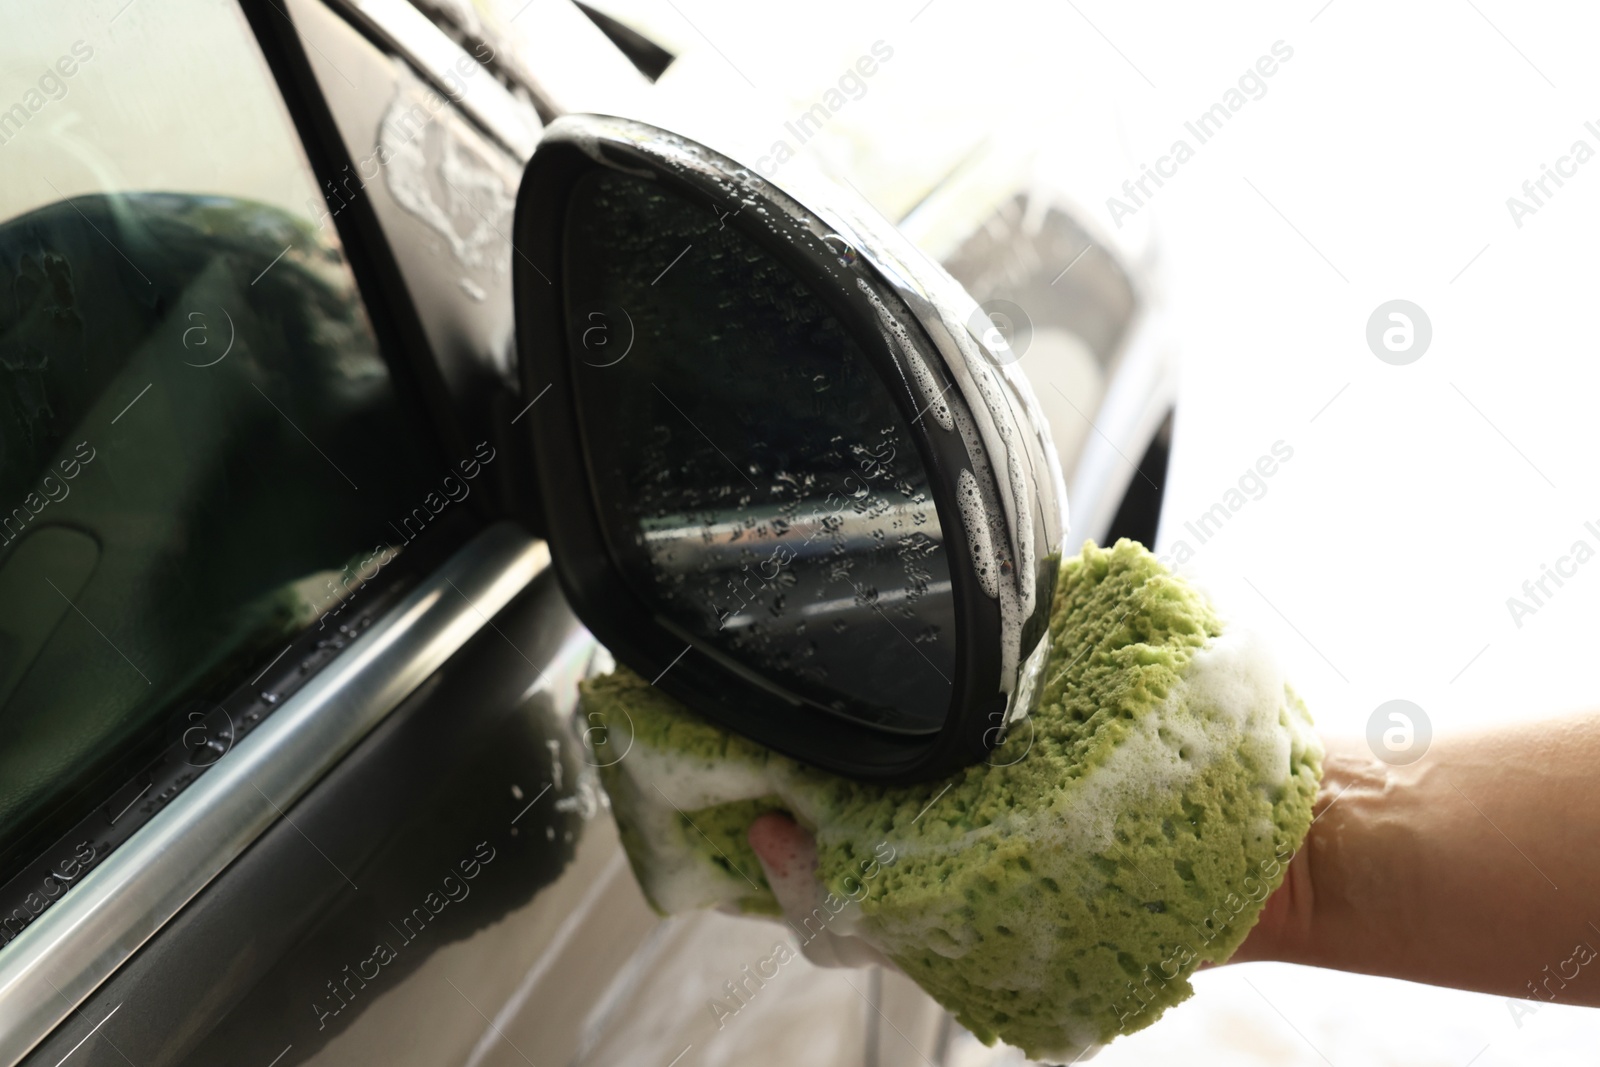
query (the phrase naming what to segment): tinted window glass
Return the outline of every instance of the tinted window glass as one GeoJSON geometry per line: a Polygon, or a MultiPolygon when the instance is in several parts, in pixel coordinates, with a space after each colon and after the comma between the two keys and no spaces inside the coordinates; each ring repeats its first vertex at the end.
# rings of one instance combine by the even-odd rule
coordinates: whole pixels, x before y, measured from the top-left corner
{"type": "Polygon", "coordinates": [[[169,738],[173,713],[234,689],[393,557],[406,538],[401,529],[437,483],[427,433],[403,412],[334,231],[315,211],[321,200],[281,100],[243,19],[229,5],[189,0],[90,13],[80,5],[32,4],[26,30],[0,42],[0,151],[8,179],[0,187],[0,881],[48,831],[92,811],[130,755],[169,738]]]}

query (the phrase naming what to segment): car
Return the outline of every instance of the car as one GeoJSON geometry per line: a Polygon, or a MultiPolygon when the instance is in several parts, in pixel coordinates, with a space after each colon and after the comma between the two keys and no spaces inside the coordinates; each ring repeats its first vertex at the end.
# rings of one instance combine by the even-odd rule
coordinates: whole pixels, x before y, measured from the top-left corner
{"type": "MultiPolygon", "coordinates": [[[[547,125],[575,110],[671,114],[670,53],[610,14],[557,0],[515,8],[428,0],[135,0],[14,11],[0,128],[9,181],[0,198],[0,1017],[0,1064],[489,1064],[976,1063],[982,1050],[903,975],[787,966],[778,979],[749,978],[781,933],[768,923],[717,914],[657,917],[636,887],[596,774],[624,745],[584,717],[577,684],[613,662],[567,606],[530,493],[541,399],[519,372],[513,275],[538,268],[510,238],[522,173],[547,125]]],[[[1173,359],[1155,292],[1100,229],[1049,190],[1007,179],[997,160],[966,152],[956,167],[904,176],[926,192],[893,212],[903,232],[966,286],[1036,384],[1068,475],[1073,538],[1153,540],[1172,427],[1173,359]]]]}

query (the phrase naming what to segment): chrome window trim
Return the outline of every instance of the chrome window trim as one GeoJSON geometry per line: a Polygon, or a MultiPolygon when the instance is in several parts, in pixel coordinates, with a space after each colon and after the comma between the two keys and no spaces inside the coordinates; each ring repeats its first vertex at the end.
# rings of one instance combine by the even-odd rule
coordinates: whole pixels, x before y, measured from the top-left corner
{"type": "Polygon", "coordinates": [[[28,927],[0,953],[0,1064],[13,1067],[320,779],[340,759],[549,565],[548,548],[512,522],[500,522],[476,535],[259,726],[28,927]]]}
{"type": "Polygon", "coordinates": [[[481,63],[447,35],[407,0],[330,0],[332,6],[381,39],[415,67],[442,93],[475,119],[521,161],[527,161],[542,134],[542,125],[533,107],[519,100],[481,63]],[[463,78],[456,64],[464,59],[476,73],[463,78]]]}

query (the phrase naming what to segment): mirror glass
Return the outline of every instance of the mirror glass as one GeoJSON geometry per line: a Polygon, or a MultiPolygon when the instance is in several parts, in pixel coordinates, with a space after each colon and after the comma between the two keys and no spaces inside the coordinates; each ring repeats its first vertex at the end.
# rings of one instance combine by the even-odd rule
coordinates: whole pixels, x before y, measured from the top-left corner
{"type": "Polygon", "coordinates": [[[567,211],[563,297],[587,473],[610,552],[636,594],[670,626],[824,709],[890,731],[924,735],[940,729],[950,702],[957,635],[946,547],[925,471],[904,417],[864,352],[808,286],[732,224],[733,210],[698,206],[651,180],[599,169],[579,179],[567,211]]]}

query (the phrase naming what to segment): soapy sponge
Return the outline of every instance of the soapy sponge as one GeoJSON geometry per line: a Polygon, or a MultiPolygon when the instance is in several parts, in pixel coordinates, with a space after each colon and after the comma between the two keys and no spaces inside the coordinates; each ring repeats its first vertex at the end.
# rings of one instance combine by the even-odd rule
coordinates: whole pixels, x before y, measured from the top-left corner
{"type": "Polygon", "coordinates": [[[585,684],[585,709],[633,739],[630,751],[602,772],[632,865],[651,903],[666,913],[711,906],[773,915],[779,910],[743,830],[765,811],[786,810],[817,836],[820,877],[841,908],[818,909],[817,920],[869,940],[983,1040],[1003,1039],[1035,1058],[1072,1059],[1087,1047],[1146,1026],[1193,991],[1187,978],[1201,962],[1226,960],[1247,934],[1308,828],[1323,754],[1307,713],[1250,635],[1224,627],[1200,591],[1172,575],[1142,546],[1123,540],[1108,550],[1091,545],[1063,564],[1050,618],[1050,647],[1038,707],[988,760],[940,782],[892,787],[861,784],[806,767],[707,722],[625,669],[585,684]]]}

